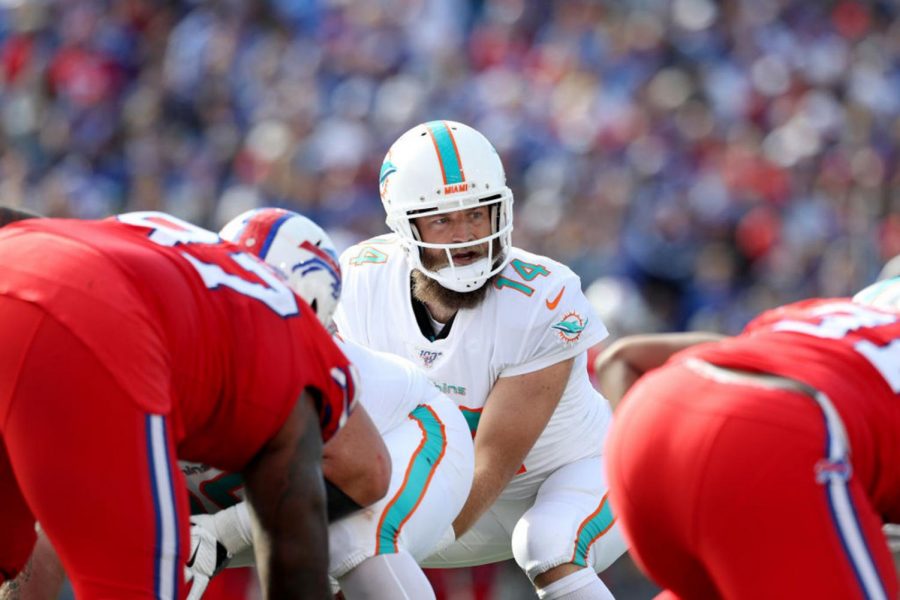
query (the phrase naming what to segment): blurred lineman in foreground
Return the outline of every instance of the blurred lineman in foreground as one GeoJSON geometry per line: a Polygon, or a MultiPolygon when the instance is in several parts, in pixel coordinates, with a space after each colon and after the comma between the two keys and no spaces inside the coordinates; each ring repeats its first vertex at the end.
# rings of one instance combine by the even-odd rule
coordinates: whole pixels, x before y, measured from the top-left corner
{"type": "Polygon", "coordinates": [[[207,463],[228,471],[241,472],[245,480],[263,588],[267,597],[328,597],[325,497],[322,481],[322,444],[340,431],[355,402],[355,384],[349,363],[302,300],[264,262],[221,241],[216,234],[162,213],[133,213],[100,221],[32,219],[0,228],[0,250],[5,262],[0,277],[0,327],[5,335],[0,357],[0,449],[0,532],[0,581],[12,579],[23,568],[35,542],[35,519],[55,548],[79,598],[180,598],[185,593],[184,564],[188,557],[188,501],[176,458],[207,463]]]}
{"type": "Polygon", "coordinates": [[[600,385],[615,397],[626,389],[610,438],[607,459],[613,499],[634,557],[655,582],[667,589],[665,598],[862,598],[890,600],[898,596],[897,574],[881,527],[900,518],[900,405],[900,278],[872,285],[852,299],[812,299],[764,312],[738,336],[716,340],[708,334],[664,334],[623,338],[597,360],[600,385]]]}

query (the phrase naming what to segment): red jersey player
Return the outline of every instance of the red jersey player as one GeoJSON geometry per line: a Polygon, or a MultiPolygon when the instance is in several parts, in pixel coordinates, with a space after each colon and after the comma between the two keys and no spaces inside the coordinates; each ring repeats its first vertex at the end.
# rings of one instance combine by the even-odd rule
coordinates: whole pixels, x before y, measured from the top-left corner
{"type": "MultiPolygon", "coordinates": [[[[637,560],[654,580],[668,590],[661,598],[849,598],[897,599],[898,585],[892,558],[882,533],[882,524],[900,519],[900,344],[900,312],[838,299],[804,301],[763,313],[738,336],[693,346],[639,379],[622,400],[607,448],[611,498],[637,560]]],[[[623,338],[601,357],[601,387],[649,372],[677,349],[691,345],[690,334],[623,338]]]]}
{"type": "Polygon", "coordinates": [[[322,441],[329,439],[346,419],[355,394],[350,366],[311,311],[263,262],[219,240],[217,235],[161,213],[134,213],[102,221],[35,219],[0,228],[0,329],[3,341],[0,350],[0,582],[14,576],[32,549],[36,518],[58,552],[79,598],[179,598],[184,594],[183,569],[188,541],[187,496],[175,456],[242,473],[261,534],[260,572],[269,596],[327,597],[327,531],[320,465],[322,441]]]}

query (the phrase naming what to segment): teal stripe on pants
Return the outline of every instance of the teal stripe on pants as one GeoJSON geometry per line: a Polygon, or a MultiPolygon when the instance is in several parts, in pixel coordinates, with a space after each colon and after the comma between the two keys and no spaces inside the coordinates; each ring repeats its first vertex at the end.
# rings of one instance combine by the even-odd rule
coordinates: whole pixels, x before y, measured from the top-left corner
{"type": "Polygon", "coordinates": [[[581,526],[575,545],[575,551],[572,563],[582,567],[587,566],[586,561],[591,545],[604,533],[611,527],[614,521],[614,517],[610,505],[605,495],[598,510],[581,526]]]}
{"type": "Polygon", "coordinates": [[[410,413],[409,417],[418,423],[424,434],[424,439],[412,456],[403,484],[385,508],[377,531],[376,554],[389,554],[397,552],[397,541],[404,523],[409,519],[427,490],[430,480],[443,457],[446,447],[446,439],[442,423],[432,409],[424,405],[420,405],[410,413]]]}

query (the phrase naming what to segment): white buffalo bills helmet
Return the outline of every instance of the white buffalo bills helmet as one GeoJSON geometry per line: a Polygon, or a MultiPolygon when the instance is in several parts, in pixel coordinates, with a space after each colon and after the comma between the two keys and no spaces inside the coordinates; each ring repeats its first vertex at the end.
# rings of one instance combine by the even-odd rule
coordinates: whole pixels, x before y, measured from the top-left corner
{"type": "Polygon", "coordinates": [[[900,276],[877,282],[867,287],[853,296],[854,302],[871,306],[881,309],[900,312],[900,276]]]}
{"type": "Polygon", "coordinates": [[[432,121],[417,126],[404,133],[391,147],[384,160],[379,179],[381,199],[386,212],[386,223],[399,237],[413,266],[448,289],[464,292],[480,288],[494,275],[502,270],[509,260],[511,243],[513,194],[507,186],[504,169],[496,150],[482,134],[467,125],[451,121],[432,121]],[[460,243],[444,244],[427,243],[422,240],[413,221],[417,218],[470,209],[487,205],[490,209],[492,228],[490,236],[460,243]],[[453,264],[451,251],[488,243],[488,255],[471,265],[457,266],[453,264]],[[436,271],[423,267],[420,251],[425,248],[441,249],[446,253],[448,265],[436,271]]]}
{"type": "Polygon", "coordinates": [[[330,322],[340,297],[342,280],[337,252],[332,241],[325,231],[310,219],[295,212],[276,208],[261,208],[245,212],[233,219],[223,227],[219,234],[221,238],[236,244],[245,250],[259,257],[284,275],[290,288],[314,310],[322,323],[327,326],[330,322]]]}

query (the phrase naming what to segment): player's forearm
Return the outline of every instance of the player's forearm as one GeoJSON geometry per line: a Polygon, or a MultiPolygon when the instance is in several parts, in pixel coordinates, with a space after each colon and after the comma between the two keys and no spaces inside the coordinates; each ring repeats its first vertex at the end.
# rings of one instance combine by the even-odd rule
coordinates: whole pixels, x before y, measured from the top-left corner
{"type": "Polygon", "coordinates": [[[615,346],[608,349],[609,353],[605,352],[598,356],[594,366],[597,386],[601,392],[607,399],[614,410],[625,394],[643,373],[634,367],[615,353],[615,346]]]}
{"type": "MultiPolygon", "coordinates": [[[[542,417],[543,423],[515,423],[512,427],[508,426],[511,421],[505,420],[494,410],[486,408],[482,415],[482,423],[475,438],[474,473],[472,487],[465,503],[453,524],[454,531],[457,538],[464,534],[482,515],[493,503],[522,466],[526,456],[536,441],[546,422],[542,417]]],[[[495,407],[502,406],[502,400],[495,407]]]]}
{"type": "Polygon", "coordinates": [[[328,598],[330,590],[327,576],[328,558],[328,544],[325,511],[325,496],[320,465],[322,448],[321,437],[309,394],[305,392],[297,402],[291,415],[279,433],[244,470],[245,489],[252,523],[256,561],[266,598],[299,597],[328,598]]]}
{"type": "Polygon", "coordinates": [[[457,539],[470,529],[480,517],[484,514],[497,498],[521,466],[521,460],[509,465],[479,466],[477,458],[472,487],[466,501],[453,523],[453,528],[457,539]]]}
{"type": "Polygon", "coordinates": [[[354,410],[344,426],[325,444],[322,461],[322,469],[325,479],[359,506],[364,507],[380,500],[386,493],[390,482],[391,470],[390,456],[382,438],[364,408],[359,404],[354,410]]]}
{"type": "Polygon", "coordinates": [[[722,334],[707,332],[673,332],[669,333],[638,335],[632,336],[617,341],[613,346],[620,347],[617,351],[621,358],[638,371],[643,373],[658,367],[664,363],[673,355],[689,347],[708,342],[717,341],[723,338],[722,334]]]}
{"type": "Polygon", "coordinates": [[[667,333],[634,335],[619,339],[597,357],[594,366],[599,388],[614,407],[635,381],[647,372],[662,365],[674,354],[689,347],[702,343],[719,340],[724,336],[720,334],[707,332],[688,332],[684,333],[667,333]]]}
{"type": "Polygon", "coordinates": [[[309,504],[306,511],[297,502],[285,507],[285,513],[297,514],[301,512],[321,512],[321,517],[314,519],[305,518],[280,520],[285,527],[269,532],[254,523],[254,550],[255,560],[261,579],[264,583],[264,598],[270,599],[294,597],[327,598],[329,590],[327,575],[327,530],[324,525],[324,496],[321,501],[309,504]]]}
{"type": "Polygon", "coordinates": [[[482,412],[475,438],[475,469],[472,489],[466,503],[454,523],[454,529],[458,537],[471,527],[490,506],[522,466],[525,459],[549,421],[560,400],[571,370],[574,359],[570,358],[531,373],[501,378],[495,383],[482,412]],[[527,410],[523,408],[522,400],[528,398],[527,410]]]}

